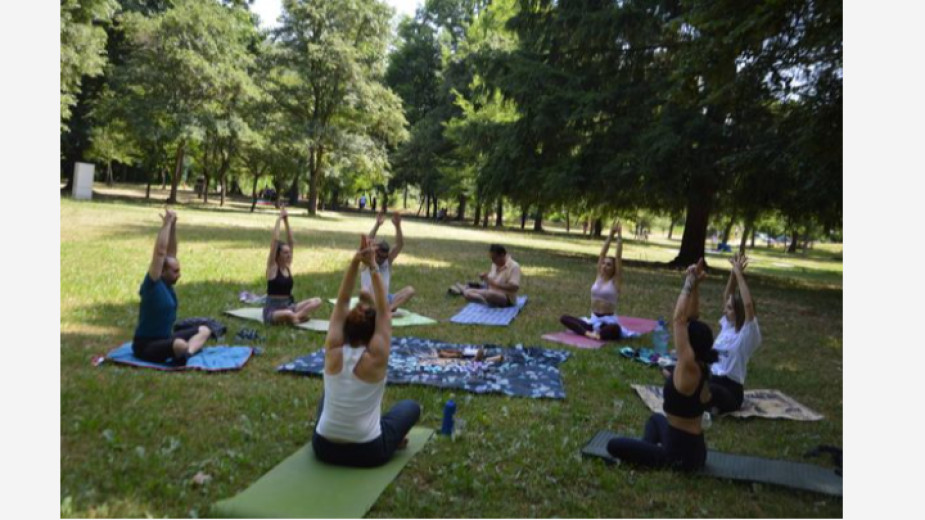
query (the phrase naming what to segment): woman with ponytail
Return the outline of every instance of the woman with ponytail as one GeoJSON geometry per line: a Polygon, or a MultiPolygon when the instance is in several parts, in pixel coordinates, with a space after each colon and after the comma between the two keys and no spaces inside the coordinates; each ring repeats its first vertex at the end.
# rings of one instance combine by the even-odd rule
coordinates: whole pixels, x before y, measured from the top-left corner
{"type": "Polygon", "coordinates": [[[288,221],[288,215],[285,208],[281,209],[274,230],[266,269],[267,289],[267,297],[263,312],[263,321],[267,324],[289,323],[294,325],[309,320],[309,313],[320,307],[322,303],[321,299],[316,297],[296,303],[292,295],[293,281],[291,270],[294,242],[292,233],[288,221]],[[287,242],[279,242],[280,223],[286,224],[287,242]]]}
{"type": "Polygon", "coordinates": [[[689,267],[686,273],[684,285],[678,298],[673,319],[674,342],[679,362],[666,379],[663,391],[664,402],[663,406],[664,414],[653,414],[647,421],[642,439],[617,438],[610,441],[607,448],[611,455],[626,462],[655,467],[668,467],[685,470],[698,470],[705,464],[707,452],[701,422],[702,416],[711,397],[709,387],[710,365],[718,359],[718,352],[712,348],[714,335],[709,327],[696,319],[699,315],[699,284],[706,277],[702,258],[699,263],[689,267]]]}
{"type": "Polygon", "coordinates": [[[324,392],[312,441],[314,451],[318,459],[331,464],[358,467],[373,467],[383,465],[391,459],[395,451],[407,444],[406,435],[420,417],[420,406],[412,400],[400,401],[382,416],[381,407],[385,389],[391,338],[391,313],[382,277],[379,271],[372,243],[363,234],[360,248],[354,256],[343,278],[325,341],[324,392]],[[361,263],[370,271],[375,307],[360,302],[351,311],[349,303],[356,281],[358,269],[361,263]]]}

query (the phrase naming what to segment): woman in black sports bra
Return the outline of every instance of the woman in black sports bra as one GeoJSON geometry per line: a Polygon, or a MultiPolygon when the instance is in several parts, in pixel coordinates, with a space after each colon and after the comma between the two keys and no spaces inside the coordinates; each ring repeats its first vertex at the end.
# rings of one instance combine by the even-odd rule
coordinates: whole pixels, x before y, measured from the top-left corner
{"type": "Polygon", "coordinates": [[[267,290],[267,297],[263,312],[263,323],[272,324],[289,323],[294,325],[308,320],[311,312],[321,306],[322,300],[316,297],[296,303],[292,295],[293,281],[291,270],[292,252],[294,243],[285,208],[282,208],[275,226],[266,268],[267,290]],[[287,235],[287,243],[279,242],[280,223],[285,223],[287,235]]]}
{"type": "Polygon", "coordinates": [[[613,439],[608,443],[607,450],[613,456],[627,462],[651,467],[668,467],[685,470],[697,470],[704,466],[707,452],[701,421],[710,397],[708,381],[710,373],[710,365],[718,359],[718,353],[712,348],[713,332],[705,323],[695,320],[699,315],[699,283],[706,277],[702,258],[699,263],[688,268],[682,290],[677,302],[673,320],[674,341],[679,363],[666,379],[663,391],[664,402],[663,406],[664,414],[653,414],[647,421],[642,439],[620,438],[613,439]]]}

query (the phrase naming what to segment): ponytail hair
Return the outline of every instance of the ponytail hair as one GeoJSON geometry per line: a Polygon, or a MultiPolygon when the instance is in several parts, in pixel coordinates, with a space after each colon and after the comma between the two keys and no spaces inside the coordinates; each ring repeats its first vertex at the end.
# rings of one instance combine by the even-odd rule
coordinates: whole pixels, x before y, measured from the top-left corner
{"type": "Polygon", "coordinates": [[[693,320],[688,323],[688,332],[690,343],[694,351],[696,361],[708,367],[713,363],[718,361],[719,355],[717,350],[713,349],[714,336],[710,327],[703,322],[697,320],[693,320]]]}
{"type": "Polygon", "coordinates": [[[344,337],[347,344],[355,347],[360,346],[367,345],[375,332],[376,318],[376,313],[375,309],[363,303],[358,303],[347,315],[343,328],[344,337]]]}

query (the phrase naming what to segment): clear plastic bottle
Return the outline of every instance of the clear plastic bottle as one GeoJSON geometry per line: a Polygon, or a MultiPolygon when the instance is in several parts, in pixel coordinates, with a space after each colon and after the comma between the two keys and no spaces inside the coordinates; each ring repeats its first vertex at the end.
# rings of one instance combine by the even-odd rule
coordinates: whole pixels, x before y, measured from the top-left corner
{"type": "Polygon", "coordinates": [[[668,333],[664,319],[660,318],[652,337],[652,350],[659,355],[663,356],[668,354],[668,333]]]}

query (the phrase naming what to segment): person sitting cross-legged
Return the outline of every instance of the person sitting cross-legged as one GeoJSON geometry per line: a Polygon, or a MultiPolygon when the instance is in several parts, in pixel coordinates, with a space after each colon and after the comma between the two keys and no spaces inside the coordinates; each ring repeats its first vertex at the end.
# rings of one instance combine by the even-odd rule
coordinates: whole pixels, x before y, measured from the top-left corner
{"type": "Polygon", "coordinates": [[[391,343],[391,314],[385,295],[385,286],[375,260],[375,254],[365,235],[361,237],[361,245],[348,266],[341,284],[325,341],[323,380],[324,391],[319,408],[317,424],[312,437],[312,446],[317,459],[335,465],[359,467],[375,467],[387,463],[398,449],[407,444],[406,436],[420,417],[421,409],[416,402],[409,400],[399,401],[385,415],[381,414],[391,343]],[[371,271],[375,308],[361,301],[351,310],[349,304],[358,269],[361,263],[371,271]]]}
{"type": "MultiPolygon", "coordinates": [[[[384,284],[390,310],[394,313],[414,297],[415,293],[413,286],[407,285],[394,294],[389,293],[392,268],[404,246],[403,233],[401,225],[401,214],[397,212],[393,213],[391,220],[396,232],[396,242],[393,248],[384,240],[375,240],[379,227],[385,222],[385,214],[381,212],[377,214],[376,221],[367,239],[374,246],[376,263],[384,284]]],[[[371,307],[375,305],[370,271],[364,266],[360,272],[362,289],[359,298],[371,307]]]]}
{"type": "Polygon", "coordinates": [[[176,225],[177,217],[174,211],[167,209],[162,217],[162,226],[157,237],[152,259],[139,291],[141,299],[138,322],[132,344],[133,354],[143,360],[162,363],[170,359],[179,364],[185,364],[186,360],[199,352],[212,333],[207,326],[196,326],[174,331],[173,327],[177,316],[178,300],[173,287],[180,278],[180,265],[177,255],[176,225]]]}
{"type": "Polygon", "coordinates": [[[521,283],[521,272],[520,265],[511,257],[503,246],[493,243],[489,248],[489,255],[492,265],[489,271],[479,275],[484,285],[480,287],[472,287],[457,283],[448,290],[452,294],[460,294],[470,301],[496,307],[510,307],[516,305],[517,296],[521,283]]]}

